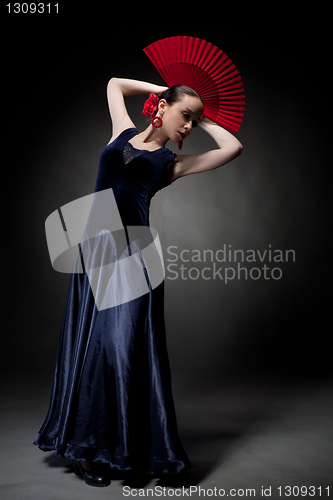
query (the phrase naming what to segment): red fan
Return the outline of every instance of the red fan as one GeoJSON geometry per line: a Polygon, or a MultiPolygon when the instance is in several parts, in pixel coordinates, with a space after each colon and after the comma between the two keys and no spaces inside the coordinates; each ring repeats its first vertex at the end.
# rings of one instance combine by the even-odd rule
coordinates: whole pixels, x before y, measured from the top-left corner
{"type": "Polygon", "coordinates": [[[243,118],[245,106],[245,96],[243,83],[236,67],[227,55],[215,45],[201,39],[185,36],[177,36],[163,39],[155,42],[143,49],[169,87],[178,84],[185,85],[195,90],[200,96],[204,104],[204,115],[208,118],[235,133],[239,130],[243,118]]]}

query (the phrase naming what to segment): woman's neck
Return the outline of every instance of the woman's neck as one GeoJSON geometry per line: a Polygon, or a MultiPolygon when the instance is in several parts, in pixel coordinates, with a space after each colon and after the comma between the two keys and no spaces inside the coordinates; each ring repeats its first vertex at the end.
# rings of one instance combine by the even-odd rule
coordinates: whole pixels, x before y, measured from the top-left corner
{"type": "Polygon", "coordinates": [[[148,146],[147,150],[148,149],[152,150],[164,147],[169,138],[163,131],[155,128],[150,124],[144,131],[136,135],[133,139],[133,143],[140,144],[148,146]]]}

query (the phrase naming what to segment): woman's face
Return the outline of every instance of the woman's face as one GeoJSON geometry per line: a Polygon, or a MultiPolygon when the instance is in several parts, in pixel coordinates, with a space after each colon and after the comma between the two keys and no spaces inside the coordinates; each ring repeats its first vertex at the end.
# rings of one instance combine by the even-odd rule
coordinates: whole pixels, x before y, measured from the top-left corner
{"type": "Polygon", "coordinates": [[[160,101],[158,114],[162,116],[163,120],[163,127],[164,131],[172,142],[179,143],[189,136],[193,129],[195,127],[199,124],[203,116],[204,110],[202,102],[199,98],[185,94],[180,102],[178,101],[170,105],[163,99],[160,101]]]}

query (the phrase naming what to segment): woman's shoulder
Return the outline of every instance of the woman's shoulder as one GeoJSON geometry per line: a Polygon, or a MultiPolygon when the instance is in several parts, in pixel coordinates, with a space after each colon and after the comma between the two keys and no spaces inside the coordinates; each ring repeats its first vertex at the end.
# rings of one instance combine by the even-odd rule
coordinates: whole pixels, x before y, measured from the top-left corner
{"type": "Polygon", "coordinates": [[[132,137],[137,134],[138,134],[138,130],[134,127],[130,127],[125,129],[116,136],[112,136],[109,142],[106,146],[107,147],[116,142],[116,141],[128,139],[132,137]]]}

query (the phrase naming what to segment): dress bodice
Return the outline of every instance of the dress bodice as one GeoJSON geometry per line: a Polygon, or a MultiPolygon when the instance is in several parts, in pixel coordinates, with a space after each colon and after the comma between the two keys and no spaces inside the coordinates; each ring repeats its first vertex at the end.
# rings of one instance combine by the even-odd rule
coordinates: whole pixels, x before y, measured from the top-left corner
{"type": "Polygon", "coordinates": [[[123,225],[138,225],[149,226],[149,210],[151,199],[158,191],[170,184],[169,175],[167,165],[174,160],[176,155],[166,148],[160,148],[153,151],[142,150],[134,148],[129,141],[133,137],[138,134],[137,128],[130,128],[123,131],[117,138],[104,148],[101,154],[95,188],[95,192],[112,188],[117,204],[123,225]]]}

